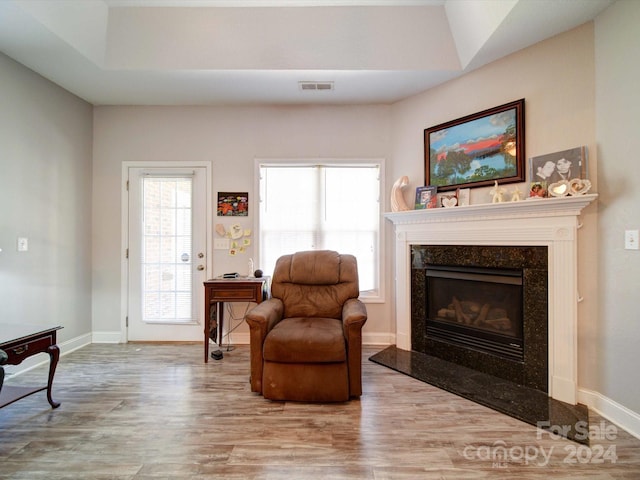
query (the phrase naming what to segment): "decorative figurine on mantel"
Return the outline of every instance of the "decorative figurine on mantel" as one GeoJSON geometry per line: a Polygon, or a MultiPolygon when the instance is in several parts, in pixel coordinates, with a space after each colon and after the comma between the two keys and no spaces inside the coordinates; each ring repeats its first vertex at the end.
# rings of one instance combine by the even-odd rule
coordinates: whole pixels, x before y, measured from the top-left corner
{"type": "Polygon", "coordinates": [[[511,201],[514,202],[521,201],[522,199],[522,193],[518,187],[516,186],[512,192],[512,194],[511,201]]]}
{"type": "Polygon", "coordinates": [[[391,196],[390,200],[392,212],[407,211],[411,209],[408,206],[405,201],[402,190],[408,185],[409,181],[408,176],[403,176],[399,178],[394,184],[391,191],[391,196]]]}
{"type": "Polygon", "coordinates": [[[498,183],[496,179],[494,186],[489,192],[490,195],[492,195],[492,203],[501,203],[504,201],[504,197],[505,189],[501,187],[498,186],[498,183]]]}

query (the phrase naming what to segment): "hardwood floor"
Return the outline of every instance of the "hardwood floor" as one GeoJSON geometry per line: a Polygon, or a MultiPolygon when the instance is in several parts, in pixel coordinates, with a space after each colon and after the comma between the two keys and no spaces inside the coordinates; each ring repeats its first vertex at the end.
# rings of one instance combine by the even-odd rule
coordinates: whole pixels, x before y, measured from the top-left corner
{"type": "MultiPolygon", "coordinates": [[[[248,380],[248,346],[239,346],[220,361],[202,362],[202,345],[133,344],[119,345],[94,344],[61,357],[54,385],[54,398],[63,404],[52,411],[43,391],[0,410],[0,479],[286,479],[524,479],[537,478],[640,479],[640,441],[593,413],[591,447],[551,437],[549,433],[369,361],[368,357],[383,348],[366,347],[363,357],[363,397],[349,403],[320,405],[272,402],[250,392],[248,380]]],[[[10,384],[36,384],[44,382],[46,367],[38,368],[6,381],[10,384]]]]}

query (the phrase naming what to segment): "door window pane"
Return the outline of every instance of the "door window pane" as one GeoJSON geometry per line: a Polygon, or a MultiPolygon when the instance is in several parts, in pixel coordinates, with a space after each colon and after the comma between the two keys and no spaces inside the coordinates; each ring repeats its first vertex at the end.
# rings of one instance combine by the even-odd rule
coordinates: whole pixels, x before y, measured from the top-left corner
{"type": "Polygon", "coordinates": [[[190,322],[194,320],[192,286],[191,282],[192,262],[192,177],[165,177],[145,176],[143,180],[143,233],[142,246],[143,316],[144,322],[190,322]]]}

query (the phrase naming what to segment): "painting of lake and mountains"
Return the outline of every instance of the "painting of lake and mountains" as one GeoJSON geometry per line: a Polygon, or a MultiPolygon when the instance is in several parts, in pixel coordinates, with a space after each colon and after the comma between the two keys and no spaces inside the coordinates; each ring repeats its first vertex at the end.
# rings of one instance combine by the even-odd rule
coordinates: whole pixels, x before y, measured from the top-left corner
{"type": "Polygon", "coordinates": [[[447,186],[489,181],[517,176],[516,151],[516,108],[504,111],[438,130],[429,133],[429,153],[430,185],[447,186]]]}

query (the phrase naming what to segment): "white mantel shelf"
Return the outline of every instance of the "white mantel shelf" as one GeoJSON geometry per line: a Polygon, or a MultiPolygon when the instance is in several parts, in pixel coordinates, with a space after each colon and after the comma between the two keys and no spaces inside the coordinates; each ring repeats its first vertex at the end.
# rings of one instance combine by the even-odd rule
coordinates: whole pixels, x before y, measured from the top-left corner
{"type": "Polygon", "coordinates": [[[577,305],[580,297],[578,293],[577,231],[580,226],[578,218],[584,208],[597,198],[597,194],[487,204],[386,213],[385,217],[394,224],[395,236],[396,344],[399,349],[411,350],[411,245],[463,245],[546,246],[548,250],[549,395],[553,398],[572,404],[577,404],[577,305]]]}
{"type": "Polygon", "coordinates": [[[579,215],[581,210],[597,198],[598,194],[589,194],[585,195],[554,198],[532,198],[516,202],[489,203],[454,207],[403,211],[383,214],[386,218],[396,225],[402,224],[447,222],[463,220],[483,220],[497,218],[548,217],[552,216],[579,215]]]}

